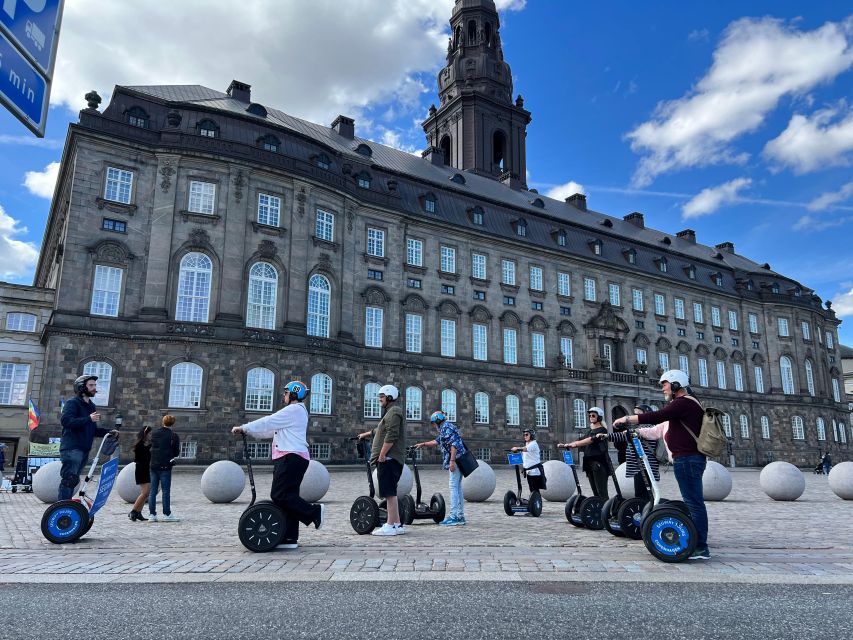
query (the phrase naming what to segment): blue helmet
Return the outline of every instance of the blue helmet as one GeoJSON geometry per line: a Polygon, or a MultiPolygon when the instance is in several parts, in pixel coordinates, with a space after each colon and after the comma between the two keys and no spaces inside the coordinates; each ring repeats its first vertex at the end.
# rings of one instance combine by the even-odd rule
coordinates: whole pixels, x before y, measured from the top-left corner
{"type": "Polygon", "coordinates": [[[284,388],[285,391],[289,392],[291,396],[295,396],[297,400],[301,401],[304,400],[309,390],[303,382],[299,381],[290,381],[284,388]]]}
{"type": "Polygon", "coordinates": [[[430,417],[430,423],[441,423],[447,420],[447,415],[443,411],[439,410],[432,413],[430,417]]]}

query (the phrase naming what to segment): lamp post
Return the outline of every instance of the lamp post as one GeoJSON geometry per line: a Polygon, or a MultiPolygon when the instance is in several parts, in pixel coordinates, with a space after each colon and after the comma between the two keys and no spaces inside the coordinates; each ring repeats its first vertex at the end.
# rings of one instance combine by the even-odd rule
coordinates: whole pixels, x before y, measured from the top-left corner
{"type": "Polygon", "coordinates": [[[119,431],[123,423],[123,418],[120,412],[115,417],[114,424],[114,428],[119,431]]]}

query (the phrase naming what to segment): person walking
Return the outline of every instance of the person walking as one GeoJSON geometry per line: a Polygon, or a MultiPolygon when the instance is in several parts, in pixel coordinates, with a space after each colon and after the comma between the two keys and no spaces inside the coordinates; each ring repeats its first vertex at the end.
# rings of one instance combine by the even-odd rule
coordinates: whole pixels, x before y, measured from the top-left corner
{"type": "Polygon", "coordinates": [[[8,446],[4,443],[0,443],[0,479],[5,471],[5,451],[8,446]]]}
{"type": "Polygon", "coordinates": [[[441,446],[443,457],[443,468],[449,472],[450,506],[449,514],[439,524],[445,526],[462,526],[466,524],[464,509],[464,498],[462,486],[462,474],[456,464],[456,457],[466,453],[466,448],[456,425],[449,421],[445,413],[440,410],[431,414],[430,423],[435,425],[438,431],[437,437],[432,440],[416,443],[415,448],[441,446]]]}
{"type": "Polygon", "coordinates": [[[541,461],[541,453],[540,448],[536,440],[536,431],[530,427],[523,430],[524,445],[512,447],[510,451],[523,453],[522,458],[523,462],[522,466],[527,479],[529,492],[545,490],[546,486],[546,482],[541,461]]]}
{"type": "Polygon", "coordinates": [[[300,521],[305,525],[313,524],[317,530],[323,527],[325,515],[325,505],[308,503],[300,497],[299,490],[310,461],[309,447],[307,441],[308,411],[303,403],[310,391],[303,382],[296,380],[285,385],[283,395],[284,406],[279,411],[243,425],[232,427],[232,433],[249,435],[255,438],[272,437],[272,456],[274,468],[270,499],[284,512],[286,521],[284,535],[279,548],[288,549],[298,549],[300,521]]]}
{"type": "Polygon", "coordinates": [[[172,470],[175,460],[180,454],[180,441],[178,436],[172,428],[176,421],[175,416],[167,415],[162,418],[162,427],[151,433],[150,464],[150,489],[148,500],[150,522],[177,522],[181,520],[171,512],[170,497],[172,470]],[[158,489],[162,491],[162,498],[163,516],[157,516],[156,501],[158,489]]]}
{"type": "Polygon", "coordinates": [[[140,493],[133,505],[132,509],[128,515],[131,521],[148,521],[140,512],[149,498],[151,477],[150,465],[151,461],[151,429],[148,425],[138,432],[136,441],[133,448],[135,463],[135,482],[140,488],[140,493]]]}
{"type": "Polygon", "coordinates": [[[828,475],[832,467],[832,458],[828,450],[823,456],[822,461],[823,471],[825,475],[828,475]]]}
{"type": "Polygon", "coordinates": [[[609,497],[608,492],[608,475],[606,458],[609,454],[607,440],[595,437],[601,435],[609,435],[604,420],[604,411],[599,407],[593,407],[588,411],[589,426],[580,439],[570,443],[559,443],[557,448],[574,448],[585,447],[582,468],[588,478],[593,495],[601,498],[606,501],[609,497]]]}

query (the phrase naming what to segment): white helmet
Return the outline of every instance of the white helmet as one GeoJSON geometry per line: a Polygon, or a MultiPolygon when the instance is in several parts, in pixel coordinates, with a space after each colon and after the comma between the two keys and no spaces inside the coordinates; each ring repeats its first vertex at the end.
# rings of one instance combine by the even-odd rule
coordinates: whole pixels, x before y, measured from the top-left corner
{"type": "Polygon", "coordinates": [[[663,373],[659,381],[660,385],[665,381],[670,383],[672,391],[678,391],[678,390],[689,386],[689,376],[683,371],[677,369],[675,370],[669,370],[663,373]]]}
{"type": "Polygon", "coordinates": [[[601,408],[596,406],[589,409],[587,413],[596,413],[599,417],[599,419],[603,419],[605,414],[604,415],[604,410],[601,408]]]}
{"type": "Polygon", "coordinates": [[[385,385],[379,388],[378,395],[384,395],[389,398],[393,401],[399,397],[399,391],[397,387],[393,385],[385,385]]]}

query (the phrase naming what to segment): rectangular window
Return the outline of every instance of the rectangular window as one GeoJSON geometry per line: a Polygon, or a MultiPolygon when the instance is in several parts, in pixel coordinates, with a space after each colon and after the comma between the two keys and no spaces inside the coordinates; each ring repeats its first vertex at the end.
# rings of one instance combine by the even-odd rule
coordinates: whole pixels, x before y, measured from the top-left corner
{"type": "Polygon", "coordinates": [[[647,350],[644,348],[636,348],[636,361],[641,364],[647,364],[647,350]]]}
{"type": "Polygon", "coordinates": [[[197,456],[197,442],[193,441],[181,441],[180,444],[180,451],[179,458],[184,459],[195,459],[197,456]]]}
{"type": "Polygon", "coordinates": [[[420,289],[422,288],[422,283],[420,279],[411,278],[407,278],[407,286],[411,288],[420,289]]]}
{"type": "Polygon", "coordinates": [[[367,228],[367,254],[378,257],[385,257],[385,234],[384,230],[373,228],[367,228]]]}
{"type": "Polygon", "coordinates": [[[697,330],[696,335],[697,340],[701,340],[700,341],[705,339],[705,335],[703,331],[698,331],[697,330]]]}
{"type": "Polygon", "coordinates": [[[770,439],[770,429],[769,418],[766,416],[761,416],[760,420],[762,437],[764,439],[770,439]]]}
{"type": "Polygon", "coordinates": [[[381,348],[383,346],[382,342],[383,334],[383,321],[384,309],[375,307],[366,307],[365,336],[365,347],[381,348]]]}
{"type": "Polygon", "coordinates": [[[515,306],[515,297],[511,296],[504,296],[503,299],[504,304],[510,306],[515,306]]]}
{"type": "Polygon", "coordinates": [[[90,313],[94,315],[117,317],[119,306],[123,269],[101,265],[96,265],[90,313]]]}
{"type": "Polygon", "coordinates": [[[687,355],[681,354],[678,357],[679,365],[679,369],[689,376],[690,375],[689,366],[689,358],[687,355]]]}
{"type": "Polygon", "coordinates": [[[808,322],[803,321],[801,324],[802,335],[804,340],[811,340],[810,331],[810,326],[808,322]]]}
{"type": "Polygon", "coordinates": [[[514,286],[516,285],[516,266],[514,261],[510,260],[502,260],[502,278],[501,282],[504,284],[514,286]]]}
{"type": "Polygon", "coordinates": [[[788,337],[789,333],[788,320],[785,318],[778,318],[778,328],[780,337],[788,337]]]}
{"type": "Polygon", "coordinates": [[[721,327],[721,311],[719,307],[713,306],[711,308],[712,325],[715,327],[721,327]]]}
{"type": "Polygon", "coordinates": [[[686,329],[682,328],[677,328],[677,336],[682,337],[686,337],[686,329]]]}
{"type": "Polygon", "coordinates": [[[199,213],[210,215],[214,214],[214,205],[216,184],[198,181],[191,181],[189,193],[189,211],[199,213]]]}
{"type": "Polygon", "coordinates": [[[739,339],[737,338],[732,338],[731,341],[732,346],[735,347],[739,347],[739,339]]]}
{"type": "Polygon", "coordinates": [[[503,331],[503,361],[507,364],[517,364],[517,330],[505,328],[503,331]]]}
{"type": "Polygon", "coordinates": [[[636,289],[632,289],[632,306],[633,310],[642,312],[644,309],[644,300],[643,291],[635,288],[636,289]]]}
{"type": "Polygon", "coordinates": [[[657,324],[657,332],[661,334],[665,334],[667,329],[665,324],[657,324]]]}
{"type": "Polygon", "coordinates": [[[659,353],[659,366],[665,371],[669,370],[670,367],[669,362],[669,353],[659,353]]]}
{"type": "Polygon", "coordinates": [[[482,324],[473,324],[472,329],[472,343],[473,359],[483,361],[487,360],[487,326],[482,324]]]}
{"type": "Polygon", "coordinates": [[[473,299],[480,301],[485,301],[486,299],[486,292],[481,290],[475,290],[473,293],[473,299]]]}
{"type": "MultiPolygon", "coordinates": [[[[271,442],[248,442],[248,447],[249,457],[254,460],[258,460],[269,459],[271,455],[271,442]]],[[[205,132],[210,130],[201,130],[205,132]]]]}
{"type": "Polygon", "coordinates": [[[279,226],[281,205],[281,198],[263,193],[258,193],[258,208],[257,213],[258,223],[275,227],[279,226]]]}
{"type": "Polygon", "coordinates": [[[529,270],[529,275],[530,289],[537,291],[541,291],[543,288],[543,273],[542,268],[533,266],[531,266],[529,270]]]}
{"type": "Polygon", "coordinates": [[[719,389],[725,389],[727,388],[725,363],[722,361],[716,361],[717,381],[717,385],[719,389]]]}
{"type": "Polygon", "coordinates": [[[756,334],[759,332],[758,327],[758,318],[757,314],[753,313],[749,313],[748,316],[749,331],[754,334],[756,334]]]}
{"type": "Polygon", "coordinates": [[[740,391],[744,391],[743,372],[743,366],[739,363],[734,363],[733,366],[734,380],[735,390],[740,391]]]}
{"type": "Polygon", "coordinates": [[[608,288],[610,305],[614,306],[621,306],[621,291],[619,285],[614,283],[609,283],[608,288]]]}
{"type": "Polygon", "coordinates": [[[382,281],[383,279],[383,271],[379,270],[368,269],[367,275],[368,279],[382,281]]]}
{"type": "Polygon", "coordinates": [[[454,248],[445,246],[441,246],[440,251],[440,271],[447,273],[456,273],[456,252],[454,248]]]}
{"type": "Polygon", "coordinates": [[[454,320],[442,319],[440,325],[441,334],[440,338],[441,348],[441,355],[445,357],[456,357],[456,323],[454,320]]]}
{"type": "Polygon", "coordinates": [[[592,301],[596,301],[596,283],[594,279],[585,276],[584,281],[584,296],[585,300],[592,301]]]}
{"type": "Polygon", "coordinates": [[[829,349],[834,349],[834,338],[832,333],[828,331],[826,333],[826,347],[829,349]]]}
{"type": "Polygon", "coordinates": [[[569,307],[564,306],[560,306],[560,315],[563,316],[570,316],[571,314],[571,308],[569,307]]]}
{"type": "Polygon", "coordinates": [[[311,459],[322,460],[331,460],[331,443],[309,443],[309,454],[311,459]]]}
{"type": "Polygon", "coordinates": [[[738,331],[738,319],[737,312],[730,310],[728,312],[729,329],[733,331],[738,331]]]}
{"type": "Polygon", "coordinates": [[[666,315],[665,306],[665,299],[664,295],[660,294],[654,294],[655,314],[660,316],[666,315]]]}
{"type": "Polygon", "coordinates": [[[558,295],[569,297],[571,295],[570,274],[561,272],[558,272],[558,295]]]}
{"type": "Polygon", "coordinates": [[[543,308],[543,303],[538,301],[532,301],[531,306],[532,310],[537,311],[542,311],[544,307],[543,308]]]}
{"type": "Polygon", "coordinates": [[[561,357],[564,366],[568,368],[573,368],[573,341],[571,337],[561,337],[560,340],[561,357]]]}
{"type": "Polygon", "coordinates": [[[685,305],[684,300],[679,298],[674,298],[674,315],[676,319],[685,320],[685,305]]]}
{"type": "Polygon", "coordinates": [[[644,329],[644,321],[642,320],[635,320],[635,328],[638,329],[644,329]]]}
{"type": "Polygon", "coordinates": [[[320,209],[318,209],[316,213],[316,220],[315,235],[318,239],[330,242],[334,242],[334,214],[320,209]]]}
{"type": "Polygon", "coordinates": [[[107,218],[102,219],[102,229],[105,230],[120,233],[126,233],[126,223],[122,221],[115,220],[107,218]]]}
{"type": "Polygon", "coordinates": [[[701,303],[693,302],[693,307],[694,323],[704,323],[704,319],[703,308],[701,303]]]}
{"type": "Polygon", "coordinates": [[[608,370],[613,371],[613,352],[612,345],[608,343],[602,344],[602,350],[604,358],[607,360],[608,366],[608,370]]]}
{"type": "Polygon", "coordinates": [[[13,312],[11,312],[6,315],[6,320],[5,327],[7,331],[35,332],[36,328],[36,316],[32,314],[13,312]]]}
{"type": "Polygon", "coordinates": [[[131,200],[133,177],[133,172],[110,167],[107,168],[107,177],[105,186],[104,199],[125,204],[130,204],[131,200]]]}
{"type": "Polygon", "coordinates": [[[714,342],[718,344],[721,344],[722,342],[722,336],[718,335],[714,335],[714,342]]]}
{"type": "Polygon", "coordinates": [[[759,366],[754,367],[755,387],[757,393],[764,393],[763,369],[759,366]]]}
{"type": "Polygon", "coordinates": [[[486,256],[482,254],[472,253],[471,272],[471,277],[477,279],[484,280],[487,278],[486,263],[486,256]]]}
{"type": "Polygon", "coordinates": [[[415,314],[406,314],[405,323],[405,329],[406,351],[413,353],[422,353],[422,316],[415,314]]]}
{"type": "Polygon", "coordinates": [[[27,400],[27,395],[30,365],[16,363],[2,362],[0,365],[0,405],[25,405],[27,400]]]}
{"type": "Polygon", "coordinates": [[[832,388],[833,398],[836,403],[841,403],[840,387],[839,382],[837,378],[831,378],[831,384],[832,388]]]}
{"type": "Polygon", "coordinates": [[[758,349],[760,348],[760,344],[759,341],[752,341],[752,348],[757,350],[758,349]]]}
{"type": "Polygon", "coordinates": [[[532,350],[532,366],[541,368],[545,366],[545,353],[544,334],[538,333],[533,333],[531,342],[532,350]]]}
{"type": "Polygon", "coordinates": [[[407,264],[412,266],[423,267],[423,242],[420,240],[409,238],[407,240],[407,264]]]}
{"type": "Polygon", "coordinates": [[[699,385],[703,387],[708,387],[708,373],[707,360],[703,358],[697,359],[699,374],[699,385]]]}
{"type": "Polygon", "coordinates": [[[441,286],[441,290],[442,294],[451,295],[455,295],[455,287],[454,285],[450,285],[442,284],[441,286]]]}

